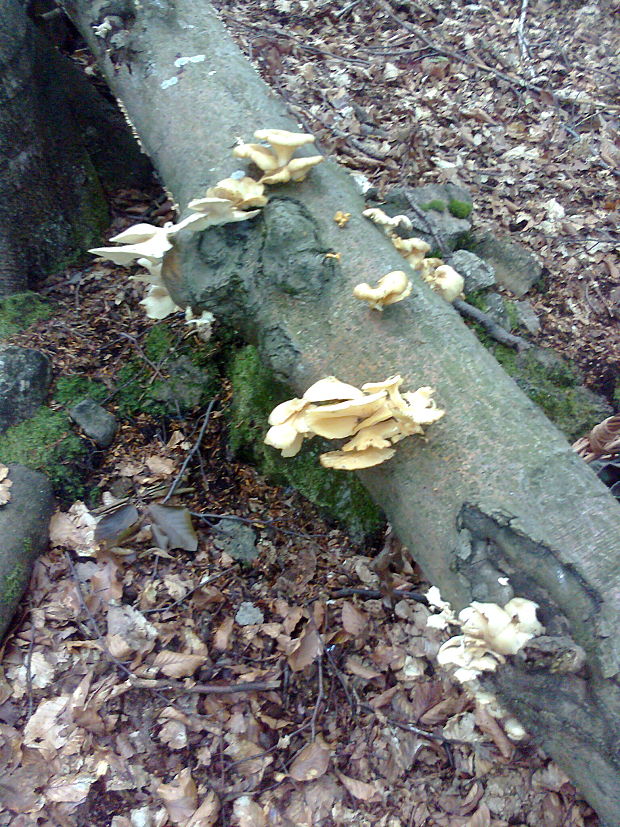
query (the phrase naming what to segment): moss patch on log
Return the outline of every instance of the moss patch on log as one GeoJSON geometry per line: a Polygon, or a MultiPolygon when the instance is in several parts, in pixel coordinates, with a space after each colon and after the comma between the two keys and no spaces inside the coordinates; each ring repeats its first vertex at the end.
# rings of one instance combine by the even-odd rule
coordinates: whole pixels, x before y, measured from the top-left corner
{"type": "Polygon", "coordinates": [[[49,318],[53,313],[53,307],[36,293],[31,291],[25,291],[3,298],[0,302],[0,340],[5,339],[23,330],[37,320],[49,318]]]}
{"type": "Polygon", "coordinates": [[[268,427],[267,422],[271,410],[279,403],[293,397],[294,393],[275,381],[271,373],[262,363],[256,349],[247,345],[236,352],[231,362],[229,372],[233,390],[233,396],[230,414],[230,446],[237,455],[256,464],[265,476],[277,483],[292,486],[329,516],[344,525],[353,539],[360,542],[377,533],[385,523],[382,512],[372,501],[357,477],[346,472],[323,469],[319,462],[319,454],[334,447],[324,441],[316,439],[305,443],[300,453],[293,458],[283,458],[278,451],[264,444],[263,440],[268,427]]]}

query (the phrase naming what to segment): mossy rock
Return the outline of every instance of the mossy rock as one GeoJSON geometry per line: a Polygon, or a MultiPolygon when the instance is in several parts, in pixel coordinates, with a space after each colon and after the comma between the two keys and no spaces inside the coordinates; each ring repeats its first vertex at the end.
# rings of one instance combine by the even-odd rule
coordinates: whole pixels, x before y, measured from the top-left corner
{"type": "Polygon", "coordinates": [[[84,494],[84,486],[82,480],[85,475],[86,462],[89,451],[88,444],[76,435],[65,412],[54,411],[43,405],[31,419],[7,429],[0,437],[0,464],[18,463],[34,470],[43,472],[51,482],[57,497],[65,504],[73,502],[84,494]]]}
{"type": "Polygon", "coordinates": [[[357,477],[346,472],[323,469],[319,462],[319,454],[334,448],[323,440],[306,441],[299,454],[291,458],[283,458],[278,451],[263,442],[270,413],[277,404],[295,396],[290,390],[275,381],[271,373],[262,363],[256,349],[250,345],[237,351],[231,361],[229,372],[233,390],[233,397],[229,415],[229,443],[235,453],[257,465],[263,474],[276,483],[292,486],[329,516],[342,524],[356,542],[360,542],[376,534],[384,524],[383,514],[372,501],[357,477]]]}
{"type": "Polygon", "coordinates": [[[79,375],[60,376],[55,384],[52,395],[54,400],[66,407],[70,407],[78,401],[85,398],[90,398],[101,404],[110,395],[110,391],[103,383],[94,381],[79,375]]]}
{"type": "Polygon", "coordinates": [[[454,217],[462,219],[467,219],[472,212],[473,206],[472,202],[458,200],[453,198],[446,202],[439,199],[435,199],[419,206],[423,211],[431,211],[444,212],[447,210],[454,217]]]}
{"type": "Polygon", "coordinates": [[[539,405],[550,420],[572,441],[581,436],[612,413],[611,407],[600,397],[581,384],[583,378],[578,368],[550,349],[534,348],[518,353],[512,349],[497,343],[491,343],[485,336],[487,345],[505,370],[532,401],[539,405]]]}
{"type": "Polygon", "coordinates": [[[5,339],[23,330],[37,320],[49,318],[54,312],[53,307],[36,293],[31,291],[26,291],[11,295],[0,300],[0,340],[5,339]]]}
{"type": "Polygon", "coordinates": [[[122,418],[132,418],[139,414],[148,414],[155,418],[169,416],[181,416],[208,402],[219,389],[218,372],[213,362],[214,348],[208,345],[176,340],[170,328],[161,324],[153,327],[145,338],[143,350],[148,360],[157,367],[162,376],[153,380],[153,369],[138,357],[132,358],[119,370],[115,378],[116,382],[115,402],[117,415],[122,418]]]}

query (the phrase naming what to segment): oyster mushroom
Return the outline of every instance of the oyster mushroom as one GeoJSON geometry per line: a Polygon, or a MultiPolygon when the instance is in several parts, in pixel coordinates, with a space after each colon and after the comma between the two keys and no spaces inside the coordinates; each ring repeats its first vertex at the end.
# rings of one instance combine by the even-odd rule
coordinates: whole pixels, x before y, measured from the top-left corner
{"type": "Polygon", "coordinates": [[[442,265],[437,267],[431,275],[425,278],[435,292],[439,293],[444,299],[450,303],[463,296],[464,284],[464,278],[448,265],[442,265]]]}
{"type": "Polygon", "coordinates": [[[311,156],[297,159],[291,159],[285,166],[278,170],[263,175],[259,182],[265,184],[272,185],[280,183],[299,182],[303,181],[310,169],[320,163],[324,160],[322,156],[311,156]]]}
{"type": "Polygon", "coordinates": [[[272,152],[277,162],[277,167],[281,167],[287,165],[291,159],[295,151],[302,146],[312,143],[316,140],[313,135],[308,133],[296,133],[285,130],[277,129],[262,129],[254,131],[254,136],[257,140],[267,142],[270,146],[272,152]]]}
{"type": "Polygon", "coordinates": [[[398,215],[391,217],[379,208],[368,208],[361,213],[382,229],[386,234],[390,235],[396,231],[410,232],[412,228],[412,221],[405,215],[398,215]]]}
{"type": "Polygon", "coordinates": [[[233,178],[222,179],[213,187],[208,188],[205,195],[209,198],[225,199],[231,202],[236,209],[246,209],[252,207],[264,207],[268,200],[264,193],[264,185],[247,176],[245,176],[239,179],[233,178]]]}
{"type": "Polygon", "coordinates": [[[403,271],[391,271],[379,280],[375,288],[366,283],[357,284],[353,292],[355,297],[368,303],[371,309],[382,311],[385,306],[398,302],[409,296],[412,291],[412,283],[403,271]]]}
{"type": "Polygon", "coordinates": [[[320,461],[322,466],[336,470],[359,470],[375,466],[384,462],[392,458],[395,453],[395,449],[391,448],[376,448],[370,447],[362,451],[351,451],[347,453],[340,451],[328,452],[320,455],[320,461]]]}

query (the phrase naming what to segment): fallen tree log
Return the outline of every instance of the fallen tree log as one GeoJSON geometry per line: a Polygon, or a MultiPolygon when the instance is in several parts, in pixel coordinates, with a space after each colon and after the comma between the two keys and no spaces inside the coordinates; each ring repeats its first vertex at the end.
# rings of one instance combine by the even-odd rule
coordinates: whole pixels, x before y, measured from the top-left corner
{"type": "MultiPolygon", "coordinates": [[[[458,313],[420,282],[409,299],[376,314],[352,298],[353,285],[403,267],[403,261],[385,237],[361,216],[364,203],[345,172],[329,161],[317,167],[303,184],[270,188],[270,201],[258,218],[184,237],[166,261],[167,286],[177,303],[210,310],[234,324],[257,345],[274,374],[300,394],[315,380],[330,374],[357,385],[401,373],[410,389],[431,384],[447,416],[432,428],[429,441],[405,439],[391,462],[361,473],[360,478],[431,581],[459,608],[475,600],[503,604],[514,595],[537,601],[547,634],[559,643],[555,652],[534,662],[516,658],[487,679],[539,742],[573,778],[582,792],[609,826],[620,823],[620,757],[615,735],[620,730],[619,641],[615,630],[620,614],[620,573],[616,557],[620,539],[619,505],[536,406],[526,398],[460,319],[458,313]],[[346,228],[340,229],[332,218],[338,209],[352,214],[346,228]],[[585,649],[585,667],[572,654],[585,649]]],[[[72,0],[68,5],[164,182],[182,207],[243,164],[230,156],[236,137],[250,140],[255,128],[299,129],[281,101],[265,85],[233,43],[207,0],[162,0],[144,5],[125,0],[72,0]]]]}

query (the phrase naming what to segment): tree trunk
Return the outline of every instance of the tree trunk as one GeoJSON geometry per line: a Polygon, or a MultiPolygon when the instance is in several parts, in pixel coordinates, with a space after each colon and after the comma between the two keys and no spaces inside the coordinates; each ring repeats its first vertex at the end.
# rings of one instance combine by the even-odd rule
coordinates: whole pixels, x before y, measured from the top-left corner
{"type": "MultiPolygon", "coordinates": [[[[186,238],[167,262],[168,287],[178,303],[205,307],[237,325],[259,348],[276,375],[299,393],[320,377],[331,374],[355,385],[401,372],[411,389],[432,384],[446,417],[431,428],[429,440],[408,439],[399,444],[395,459],[360,476],[431,581],[459,608],[475,600],[504,603],[513,595],[535,600],[552,641],[553,656],[527,662],[517,657],[488,679],[543,747],[567,770],[608,825],[620,824],[620,760],[615,736],[620,729],[619,644],[615,630],[620,610],[620,575],[616,558],[620,537],[620,509],[613,498],[534,404],[523,395],[448,304],[418,282],[410,299],[376,314],[352,299],[352,287],[360,281],[373,281],[404,263],[387,239],[360,215],[364,205],[347,174],[329,161],[315,168],[304,184],[270,188],[271,199],[259,218],[186,238]],[[580,668],[568,637],[586,650],[587,667],[580,668]],[[332,219],[338,209],[352,214],[343,230],[332,219]],[[340,261],[325,256],[329,251],[342,253],[340,261]]],[[[105,9],[92,19],[89,0],[76,0],[73,11],[165,183],[181,205],[244,164],[230,157],[236,135],[249,141],[255,128],[299,129],[284,106],[264,84],[234,45],[207,0],[162,0],[135,8],[114,2],[114,15],[122,17],[127,34],[122,55],[92,35],[92,27],[104,21],[105,9]],[[207,58],[175,67],[178,56],[207,58]]]]}
{"type": "Polygon", "coordinates": [[[50,271],[56,270],[97,241],[108,220],[107,209],[97,173],[103,171],[102,182],[111,186],[115,175],[119,178],[116,184],[145,183],[150,166],[130,135],[121,115],[110,102],[106,104],[78,71],[50,45],[27,17],[21,0],[5,0],[0,7],[0,250],[0,297],[31,288],[50,271]],[[133,160],[132,177],[119,175],[133,160]]]}

